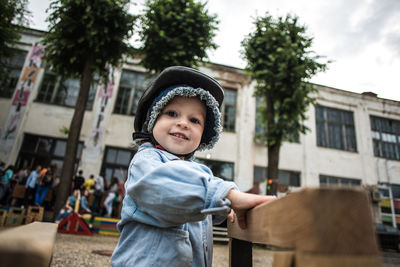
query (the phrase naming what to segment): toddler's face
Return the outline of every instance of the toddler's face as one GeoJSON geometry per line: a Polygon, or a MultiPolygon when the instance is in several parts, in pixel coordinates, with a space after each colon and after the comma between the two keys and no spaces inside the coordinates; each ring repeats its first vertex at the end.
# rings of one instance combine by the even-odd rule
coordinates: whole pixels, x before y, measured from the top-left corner
{"type": "Polygon", "coordinates": [[[206,115],[206,109],[205,104],[196,97],[191,97],[191,98],[176,96],[166,105],[159,116],[153,128],[153,135],[156,141],[169,152],[176,154],[187,154],[193,152],[199,146],[204,128],[204,126],[206,115]]]}

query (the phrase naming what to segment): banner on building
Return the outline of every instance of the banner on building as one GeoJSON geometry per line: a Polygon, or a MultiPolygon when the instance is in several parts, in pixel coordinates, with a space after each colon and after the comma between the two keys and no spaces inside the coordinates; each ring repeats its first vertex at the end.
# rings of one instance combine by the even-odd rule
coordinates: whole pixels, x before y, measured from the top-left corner
{"type": "Polygon", "coordinates": [[[11,102],[11,106],[6,120],[4,126],[3,124],[0,140],[0,151],[10,152],[13,146],[23,119],[25,110],[31,93],[33,88],[35,84],[36,78],[39,71],[44,53],[46,47],[38,45],[34,46],[29,58],[29,63],[24,67],[22,71],[15,91],[11,102]]]}

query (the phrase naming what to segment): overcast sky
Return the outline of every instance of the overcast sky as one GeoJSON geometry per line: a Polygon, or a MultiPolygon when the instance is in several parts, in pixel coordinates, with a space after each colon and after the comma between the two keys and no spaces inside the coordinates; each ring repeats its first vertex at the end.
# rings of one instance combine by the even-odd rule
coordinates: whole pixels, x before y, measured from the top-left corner
{"type": "MultiPolygon", "coordinates": [[[[361,93],[367,91],[371,91],[378,94],[378,97],[400,101],[400,0],[245,0],[209,0],[207,6],[210,13],[217,15],[220,22],[215,42],[219,45],[218,49],[209,53],[209,57],[212,62],[240,68],[244,68],[246,63],[241,57],[241,41],[254,29],[253,24],[255,17],[264,15],[268,12],[275,17],[284,16],[289,13],[299,17],[300,23],[307,26],[307,33],[314,38],[313,49],[318,55],[326,56],[331,61],[326,72],[318,74],[310,81],[315,83],[339,89],[361,93]]],[[[47,30],[45,19],[48,15],[45,11],[51,1],[45,0],[30,0],[29,9],[33,14],[31,28],[47,30]]],[[[136,6],[130,10],[137,15],[143,8],[142,4],[144,0],[140,0],[136,6]]]]}

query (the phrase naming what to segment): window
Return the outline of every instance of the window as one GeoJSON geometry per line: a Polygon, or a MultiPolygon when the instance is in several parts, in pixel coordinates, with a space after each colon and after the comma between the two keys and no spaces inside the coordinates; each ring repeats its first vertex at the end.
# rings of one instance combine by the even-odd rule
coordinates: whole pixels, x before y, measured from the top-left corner
{"type": "MultiPolygon", "coordinates": [[[[66,150],[67,140],[48,137],[29,134],[25,134],[23,142],[17,159],[16,166],[19,170],[24,167],[33,168],[37,165],[45,166],[56,165],[56,174],[61,176],[61,171],[66,150]]],[[[80,160],[83,146],[83,141],[78,144],[77,156],[76,157],[75,170],[78,166],[79,160],[80,160]]]]}
{"type": "Polygon", "coordinates": [[[106,147],[105,152],[103,157],[103,161],[101,171],[106,181],[110,182],[113,177],[117,177],[120,181],[124,181],[127,177],[127,173],[129,166],[130,162],[134,155],[134,151],[128,149],[124,149],[113,147],[106,147]]]}
{"type": "Polygon", "coordinates": [[[370,117],[373,145],[374,155],[378,157],[386,158],[391,159],[400,160],[400,121],[399,121],[372,116],[370,117]]]}
{"type": "Polygon", "coordinates": [[[120,81],[119,86],[116,102],[114,109],[114,113],[120,114],[131,115],[135,115],[138,103],[139,100],[151,80],[152,79],[147,79],[145,74],[137,72],[127,70],[123,70],[120,81]]]}
{"type": "MultiPolygon", "coordinates": [[[[80,87],[80,79],[74,79],[70,78],[68,79],[64,79],[51,72],[47,71],[45,74],[40,87],[36,101],[40,102],[49,103],[71,107],[75,107],[79,93],[80,87]]],[[[98,78],[95,74],[95,78],[93,81],[89,92],[89,96],[87,104],[85,109],[92,109],[94,99],[98,82],[98,78]]]]}
{"type": "Polygon", "coordinates": [[[321,187],[322,186],[329,186],[327,187],[333,186],[352,187],[361,185],[361,180],[357,179],[353,179],[347,178],[337,177],[324,175],[320,175],[319,178],[321,187]]]}
{"type": "Polygon", "coordinates": [[[223,130],[229,132],[234,132],[235,130],[236,108],[236,104],[237,92],[236,90],[224,88],[224,101],[221,108],[222,112],[222,118],[223,130]]]}
{"type": "Polygon", "coordinates": [[[199,163],[203,164],[209,167],[212,171],[214,176],[221,178],[228,181],[233,181],[234,177],[234,163],[219,161],[218,161],[203,159],[196,158],[195,161],[199,163]]]}
{"type": "MultiPolygon", "coordinates": [[[[300,187],[300,173],[298,172],[282,170],[278,170],[278,183],[281,185],[285,185],[297,187],[300,187]]],[[[267,178],[268,168],[255,166],[254,169],[254,182],[264,183],[267,178]]]]}
{"type": "Polygon", "coordinates": [[[355,132],[353,116],[353,112],[320,106],[316,106],[316,115],[317,137],[317,145],[321,147],[325,147],[351,151],[355,152],[357,150],[355,132]]]}
{"type": "Polygon", "coordinates": [[[26,51],[17,50],[15,55],[9,60],[6,60],[6,69],[9,74],[6,78],[5,76],[4,79],[0,80],[0,97],[8,98],[12,97],[16,87],[27,55],[26,51]]]}

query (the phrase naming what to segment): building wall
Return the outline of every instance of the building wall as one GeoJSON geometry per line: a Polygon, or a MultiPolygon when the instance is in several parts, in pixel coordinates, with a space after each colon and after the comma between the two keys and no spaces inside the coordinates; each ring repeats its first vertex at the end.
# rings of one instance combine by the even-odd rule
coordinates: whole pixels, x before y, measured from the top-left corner
{"type": "MultiPolygon", "coordinates": [[[[383,99],[344,91],[323,86],[315,85],[318,89],[317,102],[320,105],[353,112],[356,132],[357,152],[350,152],[317,146],[315,108],[311,105],[308,111],[306,124],[310,130],[306,135],[300,135],[300,143],[284,143],[281,149],[279,169],[300,172],[301,186],[319,186],[319,175],[325,175],[358,179],[364,184],[393,183],[400,184],[400,161],[384,159],[375,157],[373,151],[370,120],[370,114],[391,119],[400,120],[400,102],[383,99]]],[[[253,94],[254,84],[242,70],[219,65],[207,64],[199,69],[216,79],[225,87],[237,90],[236,123],[235,132],[223,132],[219,142],[213,150],[196,153],[198,158],[207,159],[234,163],[234,180],[242,190],[249,190],[253,185],[253,176],[254,166],[267,167],[267,151],[265,146],[254,141],[255,123],[255,100],[253,94]]],[[[18,135],[10,152],[0,152],[0,159],[8,164],[14,163],[18,156],[24,133],[30,133],[57,138],[68,138],[60,129],[64,127],[68,128],[73,114],[73,108],[41,103],[35,101],[44,73],[43,65],[36,79],[18,135]]],[[[131,135],[133,131],[133,116],[114,114],[113,109],[115,103],[120,76],[115,79],[115,88],[110,102],[111,108],[105,113],[104,121],[105,129],[103,142],[100,148],[100,154],[94,159],[89,160],[88,150],[84,149],[79,168],[83,169],[85,174],[98,174],[101,168],[105,146],[124,148],[129,148],[131,144],[131,135]]],[[[92,131],[96,108],[100,105],[99,92],[97,92],[92,110],[86,112],[80,138],[87,148],[92,131]]],[[[28,31],[23,36],[18,48],[30,51],[35,43],[40,40],[40,32],[28,31]]],[[[0,127],[4,127],[11,103],[11,99],[0,98],[0,127]]],[[[122,68],[140,71],[146,71],[141,67],[136,62],[130,59],[122,68]]]]}

